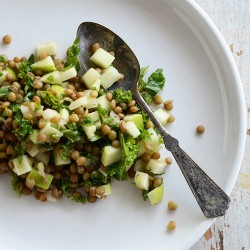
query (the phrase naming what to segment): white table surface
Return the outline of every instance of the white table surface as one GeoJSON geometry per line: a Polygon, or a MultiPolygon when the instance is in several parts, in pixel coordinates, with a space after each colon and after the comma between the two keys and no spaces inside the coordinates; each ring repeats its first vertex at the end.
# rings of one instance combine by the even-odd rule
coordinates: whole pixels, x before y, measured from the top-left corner
{"type": "Polygon", "coordinates": [[[214,22],[222,34],[233,54],[240,73],[245,94],[246,104],[248,112],[248,127],[245,152],[244,157],[239,175],[231,196],[232,201],[228,211],[225,216],[218,218],[208,231],[204,235],[190,250],[249,250],[250,248],[250,164],[250,110],[250,0],[195,0],[210,17],[214,22]]]}

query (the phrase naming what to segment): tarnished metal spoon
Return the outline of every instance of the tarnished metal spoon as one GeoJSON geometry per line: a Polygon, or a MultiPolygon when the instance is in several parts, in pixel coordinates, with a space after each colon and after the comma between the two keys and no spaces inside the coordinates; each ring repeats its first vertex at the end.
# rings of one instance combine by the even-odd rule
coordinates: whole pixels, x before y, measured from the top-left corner
{"type": "Polygon", "coordinates": [[[172,153],[184,176],[198,203],[205,216],[208,218],[213,218],[224,215],[229,206],[230,200],[229,196],[192,160],[179,146],[179,142],[168,133],[152,112],[141,96],[137,88],[140,72],[140,65],[134,53],[120,37],[107,28],[99,24],[92,22],[83,22],[78,28],[77,35],[80,39],[80,50],[79,61],[83,72],[93,66],[90,61],[89,58],[91,54],[91,45],[97,42],[106,50],[115,52],[115,60],[113,64],[118,70],[124,74],[124,79],[113,85],[113,88],[121,88],[124,90],[130,90],[137,103],[149,116],[151,120],[162,136],[163,138],[166,149],[172,153]]]}

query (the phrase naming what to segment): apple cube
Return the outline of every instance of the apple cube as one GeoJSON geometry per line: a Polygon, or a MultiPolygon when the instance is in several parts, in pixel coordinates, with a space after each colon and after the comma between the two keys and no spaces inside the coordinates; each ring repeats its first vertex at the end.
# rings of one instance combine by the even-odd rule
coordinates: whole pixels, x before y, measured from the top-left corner
{"type": "Polygon", "coordinates": [[[164,193],[164,186],[162,183],[160,186],[156,188],[149,192],[148,193],[147,195],[149,200],[152,206],[153,205],[154,205],[158,203],[163,199],[164,193]]]}
{"type": "Polygon", "coordinates": [[[62,82],[66,81],[77,76],[77,72],[75,67],[72,67],[65,69],[59,72],[60,73],[60,77],[62,82]]]}
{"type": "Polygon", "coordinates": [[[134,180],[137,188],[138,188],[142,190],[148,190],[149,188],[149,175],[146,173],[138,171],[137,170],[134,178],[134,180]]]}
{"type": "Polygon", "coordinates": [[[144,126],[143,122],[143,118],[141,114],[128,114],[130,115],[126,115],[124,118],[124,121],[130,121],[134,123],[138,129],[143,130],[144,126]]]}
{"type": "Polygon", "coordinates": [[[134,123],[135,122],[127,121],[129,122],[125,122],[125,125],[124,123],[126,133],[130,135],[134,138],[138,137],[140,135],[140,131],[139,130],[134,123]]]}
{"type": "Polygon", "coordinates": [[[31,69],[34,70],[38,69],[39,70],[43,70],[41,71],[48,72],[55,71],[56,69],[53,59],[52,60],[51,56],[47,56],[47,57],[43,59],[38,61],[31,65],[31,69]]]}
{"type": "Polygon", "coordinates": [[[159,110],[158,108],[155,112],[154,110],[154,114],[160,123],[164,126],[166,125],[170,116],[168,112],[161,108],[159,110]]]}
{"type": "Polygon", "coordinates": [[[101,161],[104,166],[107,166],[119,161],[121,158],[121,150],[120,148],[116,148],[112,146],[105,146],[103,150],[102,156],[101,157],[101,161]]]}
{"type": "Polygon", "coordinates": [[[85,84],[87,88],[92,89],[93,89],[93,84],[99,79],[100,75],[100,73],[96,70],[94,68],[90,68],[82,77],[82,79],[85,84]]]}
{"type": "Polygon", "coordinates": [[[98,66],[102,68],[108,68],[111,64],[114,61],[115,57],[105,50],[101,48],[98,48],[90,58],[90,60],[98,66]]]}
{"type": "Polygon", "coordinates": [[[60,77],[60,72],[58,71],[55,71],[48,73],[44,75],[40,78],[40,81],[44,82],[42,83],[53,84],[61,84],[62,82],[61,75],[60,77]]]}
{"type": "Polygon", "coordinates": [[[13,158],[14,170],[14,171],[18,176],[26,173],[30,172],[32,168],[31,165],[31,163],[29,159],[26,155],[23,155],[23,156],[15,158],[14,160],[13,158]]]}
{"type": "Polygon", "coordinates": [[[57,46],[55,42],[47,42],[49,43],[42,44],[37,46],[36,51],[37,49],[37,54],[38,58],[41,54],[46,53],[44,54],[49,55],[53,56],[56,55],[57,51],[57,46]]]}
{"type": "Polygon", "coordinates": [[[152,173],[155,174],[163,174],[165,170],[166,164],[164,160],[160,159],[149,159],[151,160],[147,163],[146,168],[148,170],[152,173]]]}
{"type": "Polygon", "coordinates": [[[111,66],[109,67],[103,71],[103,72],[100,77],[101,82],[101,86],[102,85],[104,89],[108,89],[110,87],[116,82],[120,79],[121,79],[121,75],[115,67],[111,66]]]}

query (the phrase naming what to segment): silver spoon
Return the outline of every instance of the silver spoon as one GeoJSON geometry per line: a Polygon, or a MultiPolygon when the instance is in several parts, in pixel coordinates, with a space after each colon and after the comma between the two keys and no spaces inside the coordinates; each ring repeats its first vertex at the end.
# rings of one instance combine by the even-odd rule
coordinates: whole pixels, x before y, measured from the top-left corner
{"type": "Polygon", "coordinates": [[[124,90],[130,90],[137,103],[149,116],[163,138],[166,149],[172,153],[184,176],[198,203],[205,216],[208,218],[213,218],[224,215],[229,206],[230,200],[229,196],[194,162],[179,146],[179,142],[168,133],[152,112],[141,96],[137,88],[137,83],[139,79],[140,71],[140,66],[138,61],[133,52],[123,40],[113,32],[107,28],[99,24],[91,22],[83,22],[78,28],[77,35],[80,39],[80,52],[79,59],[82,71],[85,71],[93,66],[89,59],[91,53],[90,49],[92,44],[98,42],[106,50],[115,52],[115,58],[114,65],[118,70],[124,74],[124,79],[113,85],[114,88],[121,88],[124,90]]]}

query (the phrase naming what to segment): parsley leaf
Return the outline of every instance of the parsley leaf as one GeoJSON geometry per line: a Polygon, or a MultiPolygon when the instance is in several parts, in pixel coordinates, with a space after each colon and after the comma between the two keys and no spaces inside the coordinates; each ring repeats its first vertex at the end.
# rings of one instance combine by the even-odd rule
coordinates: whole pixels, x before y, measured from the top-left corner
{"type": "Polygon", "coordinates": [[[122,133],[120,133],[121,153],[121,159],[120,161],[109,166],[107,172],[111,177],[113,174],[118,181],[125,180],[127,179],[127,171],[131,166],[136,159],[139,151],[139,145],[132,136],[127,135],[122,133]]]}
{"type": "Polygon", "coordinates": [[[19,71],[18,76],[18,77],[22,79],[23,78],[27,75],[25,74],[32,71],[32,70],[30,66],[30,65],[34,63],[34,54],[30,54],[32,55],[27,59],[29,60],[25,60],[21,62],[19,71]]]}
{"type": "Polygon", "coordinates": [[[15,122],[18,126],[18,128],[17,128],[13,131],[17,136],[20,140],[22,140],[31,133],[32,133],[33,129],[31,121],[28,120],[24,118],[23,117],[22,113],[20,109],[20,104],[13,104],[11,107],[11,108],[13,112],[13,117],[15,122]]]}
{"type": "Polygon", "coordinates": [[[2,86],[0,89],[0,98],[3,97],[7,97],[7,95],[9,92],[9,87],[7,86],[2,86]]]}
{"type": "Polygon", "coordinates": [[[104,124],[109,124],[114,119],[113,117],[109,117],[108,115],[109,111],[105,108],[103,108],[99,103],[98,105],[98,109],[97,107],[98,114],[103,125],[104,124]]]}
{"type": "Polygon", "coordinates": [[[58,98],[55,96],[49,91],[37,91],[37,95],[40,97],[41,97],[43,103],[52,108],[58,111],[62,109],[63,107],[63,106],[58,98]]]}
{"type": "Polygon", "coordinates": [[[145,77],[145,76],[148,70],[148,67],[145,67],[141,69],[140,76],[138,84],[138,87],[139,91],[144,99],[148,104],[152,102],[152,98],[156,95],[164,88],[165,82],[165,78],[163,74],[163,70],[162,69],[158,69],[153,72],[148,78],[146,82],[143,78],[145,77]]]}
{"type": "Polygon", "coordinates": [[[116,101],[116,103],[124,102],[127,103],[133,99],[132,96],[131,92],[129,91],[123,91],[121,90],[123,89],[120,88],[116,89],[113,93],[113,97],[116,101]]]}
{"type": "Polygon", "coordinates": [[[67,59],[65,63],[65,67],[70,67],[74,66],[78,72],[79,68],[80,70],[80,65],[78,60],[78,56],[80,51],[79,44],[80,38],[76,38],[72,46],[69,47],[67,51],[67,59]]]}

